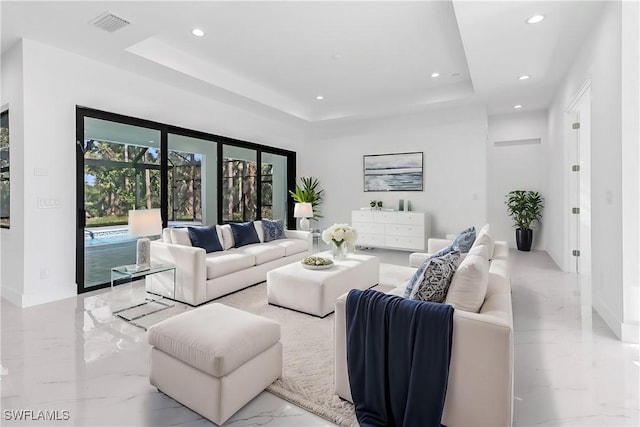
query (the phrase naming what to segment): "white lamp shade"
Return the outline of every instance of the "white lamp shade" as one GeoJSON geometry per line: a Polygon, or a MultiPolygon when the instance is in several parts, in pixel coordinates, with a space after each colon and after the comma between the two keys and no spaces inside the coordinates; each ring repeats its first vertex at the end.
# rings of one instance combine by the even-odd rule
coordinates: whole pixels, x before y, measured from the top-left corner
{"type": "Polygon", "coordinates": [[[313,211],[312,204],[310,203],[295,203],[294,210],[294,217],[297,218],[309,218],[313,217],[313,211]]]}
{"type": "Polygon", "coordinates": [[[130,210],[128,220],[128,234],[135,237],[142,237],[160,235],[162,232],[162,221],[160,211],[160,209],[142,209],[138,210],[130,210]]]}

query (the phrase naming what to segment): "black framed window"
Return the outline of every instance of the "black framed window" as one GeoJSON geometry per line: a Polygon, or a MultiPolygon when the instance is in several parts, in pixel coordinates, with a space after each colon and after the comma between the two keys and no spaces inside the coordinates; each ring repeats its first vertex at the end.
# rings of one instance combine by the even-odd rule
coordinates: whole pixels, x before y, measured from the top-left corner
{"type": "Polygon", "coordinates": [[[9,110],[0,113],[0,226],[3,228],[10,228],[10,143],[9,120],[9,110]]]}
{"type": "Polygon", "coordinates": [[[289,227],[294,227],[293,209],[287,204],[288,192],[295,187],[295,152],[132,117],[77,106],[76,112],[77,204],[78,209],[76,243],[76,279],[79,293],[108,286],[110,267],[135,263],[135,239],[127,238],[127,214],[130,209],[160,209],[164,227],[248,221],[269,217],[283,218],[289,227]],[[117,260],[109,258],[110,251],[119,256],[117,260]]]}

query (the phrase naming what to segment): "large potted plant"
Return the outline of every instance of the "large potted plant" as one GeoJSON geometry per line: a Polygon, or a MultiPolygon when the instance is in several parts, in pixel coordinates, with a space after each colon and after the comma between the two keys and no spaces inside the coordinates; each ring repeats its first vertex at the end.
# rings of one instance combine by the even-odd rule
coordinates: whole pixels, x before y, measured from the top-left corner
{"type": "Polygon", "coordinates": [[[523,251],[530,251],[533,240],[533,231],[532,227],[534,222],[539,222],[541,218],[541,214],[543,207],[543,201],[541,195],[536,191],[514,190],[507,194],[505,203],[509,214],[513,219],[516,230],[516,241],[518,250],[523,251]]]}
{"type": "Polygon", "coordinates": [[[313,215],[312,219],[316,220],[323,217],[319,212],[319,206],[323,199],[324,195],[324,190],[319,188],[319,182],[317,178],[313,177],[300,177],[301,185],[296,185],[295,191],[289,191],[292,198],[296,203],[312,203],[313,215]]]}

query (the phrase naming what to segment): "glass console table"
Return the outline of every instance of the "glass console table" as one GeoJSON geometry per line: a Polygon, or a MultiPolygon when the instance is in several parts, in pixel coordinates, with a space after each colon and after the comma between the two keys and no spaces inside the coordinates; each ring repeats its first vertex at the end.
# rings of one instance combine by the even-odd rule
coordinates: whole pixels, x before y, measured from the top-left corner
{"type": "MultiPolygon", "coordinates": [[[[145,270],[138,270],[135,265],[131,265],[119,266],[111,268],[111,291],[113,292],[115,286],[127,283],[156,274],[165,274],[171,276],[171,294],[170,298],[175,299],[176,271],[176,267],[172,265],[162,264],[152,264],[150,268],[145,270]]],[[[157,295],[157,298],[146,296],[143,302],[120,309],[112,312],[114,315],[123,319],[138,327],[146,330],[146,327],[136,323],[137,320],[147,316],[167,309],[174,306],[173,301],[165,301],[163,295],[157,295]]]]}

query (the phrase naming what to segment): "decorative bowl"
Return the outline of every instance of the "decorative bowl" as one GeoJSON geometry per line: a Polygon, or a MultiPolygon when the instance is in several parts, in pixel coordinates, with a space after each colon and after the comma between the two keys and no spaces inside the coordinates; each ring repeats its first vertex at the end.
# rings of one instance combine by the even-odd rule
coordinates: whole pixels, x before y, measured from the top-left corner
{"type": "Polygon", "coordinates": [[[325,258],[313,256],[305,258],[301,261],[302,266],[306,269],[313,270],[320,270],[327,269],[331,268],[334,264],[332,260],[325,258]]]}

